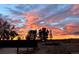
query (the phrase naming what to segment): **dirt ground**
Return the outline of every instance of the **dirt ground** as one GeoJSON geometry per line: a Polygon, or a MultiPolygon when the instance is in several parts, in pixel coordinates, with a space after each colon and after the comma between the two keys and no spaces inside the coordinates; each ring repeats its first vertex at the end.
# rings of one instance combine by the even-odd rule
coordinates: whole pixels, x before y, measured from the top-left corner
{"type": "MultiPolygon", "coordinates": [[[[32,48],[28,48],[28,50],[27,52],[27,48],[19,48],[19,53],[24,54],[79,54],[79,43],[73,43],[75,44],[69,43],[68,43],[60,45],[44,45],[40,43],[39,45],[38,43],[38,49],[37,47],[34,51],[32,48]]],[[[17,54],[17,48],[0,48],[0,54],[17,54]]]]}

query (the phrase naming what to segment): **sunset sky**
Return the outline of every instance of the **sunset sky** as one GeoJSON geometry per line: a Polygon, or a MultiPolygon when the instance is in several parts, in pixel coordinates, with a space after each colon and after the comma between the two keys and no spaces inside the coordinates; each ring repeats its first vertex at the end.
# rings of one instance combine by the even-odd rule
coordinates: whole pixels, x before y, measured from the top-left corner
{"type": "Polygon", "coordinates": [[[78,35],[79,33],[79,5],[77,4],[72,4],[74,5],[70,4],[0,4],[0,13],[1,15],[11,19],[7,20],[8,21],[12,24],[15,25],[16,29],[23,34],[27,32],[28,30],[35,29],[40,29],[41,27],[45,27],[52,30],[53,31],[53,35],[78,35]]]}

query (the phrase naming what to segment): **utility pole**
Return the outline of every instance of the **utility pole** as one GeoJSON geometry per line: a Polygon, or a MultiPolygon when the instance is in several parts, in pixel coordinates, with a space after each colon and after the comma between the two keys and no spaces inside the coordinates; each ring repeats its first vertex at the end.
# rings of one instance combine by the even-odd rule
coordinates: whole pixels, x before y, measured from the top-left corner
{"type": "Polygon", "coordinates": [[[50,39],[51,41],[53,37],[52,34],[52,30],[50,30],[50,35],[49,33],[50,37],[50,39]]]}

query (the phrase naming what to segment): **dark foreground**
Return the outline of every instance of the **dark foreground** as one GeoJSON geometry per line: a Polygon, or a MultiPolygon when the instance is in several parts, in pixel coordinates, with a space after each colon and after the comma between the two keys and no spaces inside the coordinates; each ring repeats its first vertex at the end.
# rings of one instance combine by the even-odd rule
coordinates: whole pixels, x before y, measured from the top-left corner
{"type": "MultiPolygon", "coordinates": [[[[19,50],[18,54],[79,54],[79,39],[74,39],[70,40],[63,40],[55,41],[57,40],[53,41],[39,42],[36,44],[38,45],[33,48],[34,47],[17,47],[19,48],[15,47],[3,47],[5,48],[1,47],[0,50],[0,54],[17,54],[17,49],[19,49],[19,50]]],[[[15,46],[15,43],[14,44],[15,46]]],[[[20,45],[20,44],[19,43],[19,45],[20,45]]]]}

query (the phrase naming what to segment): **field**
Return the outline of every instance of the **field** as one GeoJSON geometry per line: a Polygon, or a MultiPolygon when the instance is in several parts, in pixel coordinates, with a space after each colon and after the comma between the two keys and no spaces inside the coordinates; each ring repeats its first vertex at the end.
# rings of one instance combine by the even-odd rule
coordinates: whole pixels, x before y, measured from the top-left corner
{"type": "Polygon", "coordinates": [[[3,47],[5,48],[0,48],[0,54],[17,54],[17,49],[19,49],[19,54],[79,54],[79,39],[75,39],[71,40],[73,39],[70,39],[66,40],[56,40],[43,42],[38,42],[38,46],[37,47],[33,49],[32,47],[24,47],[16,48],[18,47],[14,48],[15,47],[11,48],[13,47],[7,47],[9,48],[5,47],[7,48],[3,47]]]}

